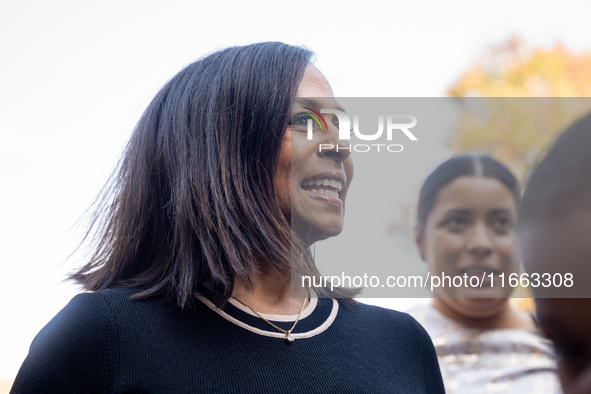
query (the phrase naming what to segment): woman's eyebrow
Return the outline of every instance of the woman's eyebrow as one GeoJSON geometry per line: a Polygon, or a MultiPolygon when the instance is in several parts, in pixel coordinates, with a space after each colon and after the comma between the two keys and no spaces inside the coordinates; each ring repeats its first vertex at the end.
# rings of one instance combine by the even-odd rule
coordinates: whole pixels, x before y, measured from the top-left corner
{"type": "MultiPolygon", "coordinates": [[[[309,98],[297,97],[296,99],[295,97],[297,104],[298,104],[312,108],[318,110],[322,109],[322,105],[321,105],[320,101],[314,98],[309,98]]],[[[337,102],[337,107],[336,109],[346,113],[345,109],[340,105],[337,102]]]]}
{"type": "Polygon", "coordinates": [[[507,208],[496,208],[489,211],[489,214],[493,215],[500,214],[512,214],[511,210],[507,208]]]}
{"type": "Polygon", "coordinates": [[[463,208],[454,208],[445,212],[446,215],[451,214],[461,214],[466,215],[471,213],[471,210],[463,208]]]}

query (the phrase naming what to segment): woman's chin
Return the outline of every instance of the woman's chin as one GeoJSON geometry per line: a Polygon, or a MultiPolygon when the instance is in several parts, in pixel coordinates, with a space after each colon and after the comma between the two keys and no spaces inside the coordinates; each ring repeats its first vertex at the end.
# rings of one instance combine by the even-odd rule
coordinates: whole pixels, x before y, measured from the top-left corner
{"type": "Polygon", "coordinates": [[[317,242],[323,241],[338,235],[340,234],[342,230],[340,231],[328,232],[324,232],[317,234],[308,234],[306,239],[310,246],[316,243],[317,242]]]}
{"type": "MultiPolygon", "coordinates": [[[[508,287],[504,288],[500,287],[455,287],[436,291],[435,296],[439,298],[460,298],[480,300],[484,300],[505,299],[510,297],[513,289],[508,287]]],[[[487,301],[474,301],[477,302],[484,303],[487,301]]]]}
{"type": "Polygon", "coordinates": [[[456,308],[452,307],[459,314],[467,318],[476,319],[484,319],[489,318],[499,313],[504,307],[504,305],[508,302],[507,298],[484,298],[465,298],[453,299],[456,308]]]}
{"type": "Polygon", "coordinates": [[[292,230],[299,238],[304,240],[311,245],[317,242],[325,240],[339,235],[343,230],[343,224],[341,220],[336,220],[332,223],[328,222],[302,225],[292,225],[292,230]]]}

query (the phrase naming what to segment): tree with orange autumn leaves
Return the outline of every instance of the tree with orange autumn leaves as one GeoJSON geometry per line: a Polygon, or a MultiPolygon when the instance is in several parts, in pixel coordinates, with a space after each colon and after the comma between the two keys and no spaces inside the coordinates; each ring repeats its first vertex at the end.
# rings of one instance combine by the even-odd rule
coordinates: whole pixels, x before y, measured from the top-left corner
{"type": "Polygon", "coordinates": [[[528,49],[518,37],[512,37],[503,43],[492,47],[482,55],[477,64],[463,74],[447,91],[449,95],[460,99],[460,112],[455,132],[449,145],[454,152],[473,151],[487,152],[509,166],[522,181],[527,173],[556,135],[573,121],[591,109],[591,99],[579,99],[575,97],[591,97],[591,52],[574,53],[559,44],[549,49],[528,49]],[[564,97],[558,100],[531,100],[532,97],[564,97]],[[519,99],[496,100],[489,97],[510,97],[519,99]]]}

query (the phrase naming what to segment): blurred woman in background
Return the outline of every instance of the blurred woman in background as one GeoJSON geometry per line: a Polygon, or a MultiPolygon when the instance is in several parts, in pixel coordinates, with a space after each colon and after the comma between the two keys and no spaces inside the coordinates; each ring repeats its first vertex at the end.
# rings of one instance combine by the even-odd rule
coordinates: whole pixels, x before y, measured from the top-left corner
{"type": "Polygon", "coordinates": [[[509,275],[519,271],[519,265],[516,229],[520,199],[520,188],[517,180],[507,168],[496,160],[486,155],[461,155],[443,162],[426,180],[420,192],[416,240],[421,257],[427,264],[431,275],[441,278],[445,285],[435,289],[432,304],[409,311],[428,331],[435,345],[447,393],[559,393],[551,345],[539,335],[532,317],[514,308],[509,302],[512,289],[507,283],[509,275]],[[443,277],[460,277],[469,283],[481,282],[481,287],[462,286],[456,287],[443,277]],[[501,287],[501,274],[505,277],[505,287],[501,287]]]}

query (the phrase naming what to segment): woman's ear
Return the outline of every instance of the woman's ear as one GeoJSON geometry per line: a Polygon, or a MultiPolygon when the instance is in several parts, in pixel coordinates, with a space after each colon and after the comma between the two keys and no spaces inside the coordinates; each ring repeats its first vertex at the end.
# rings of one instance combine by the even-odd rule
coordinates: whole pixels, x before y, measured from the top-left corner
{"type": "Polygon", "coordinates": [[[416,242],[419,253],[420,256],[423,261],[425,261],[424,248],[424,241],[423,237],[420,233],[418,224],[414,226],[414,230],[415,242],[416,242]]]}

